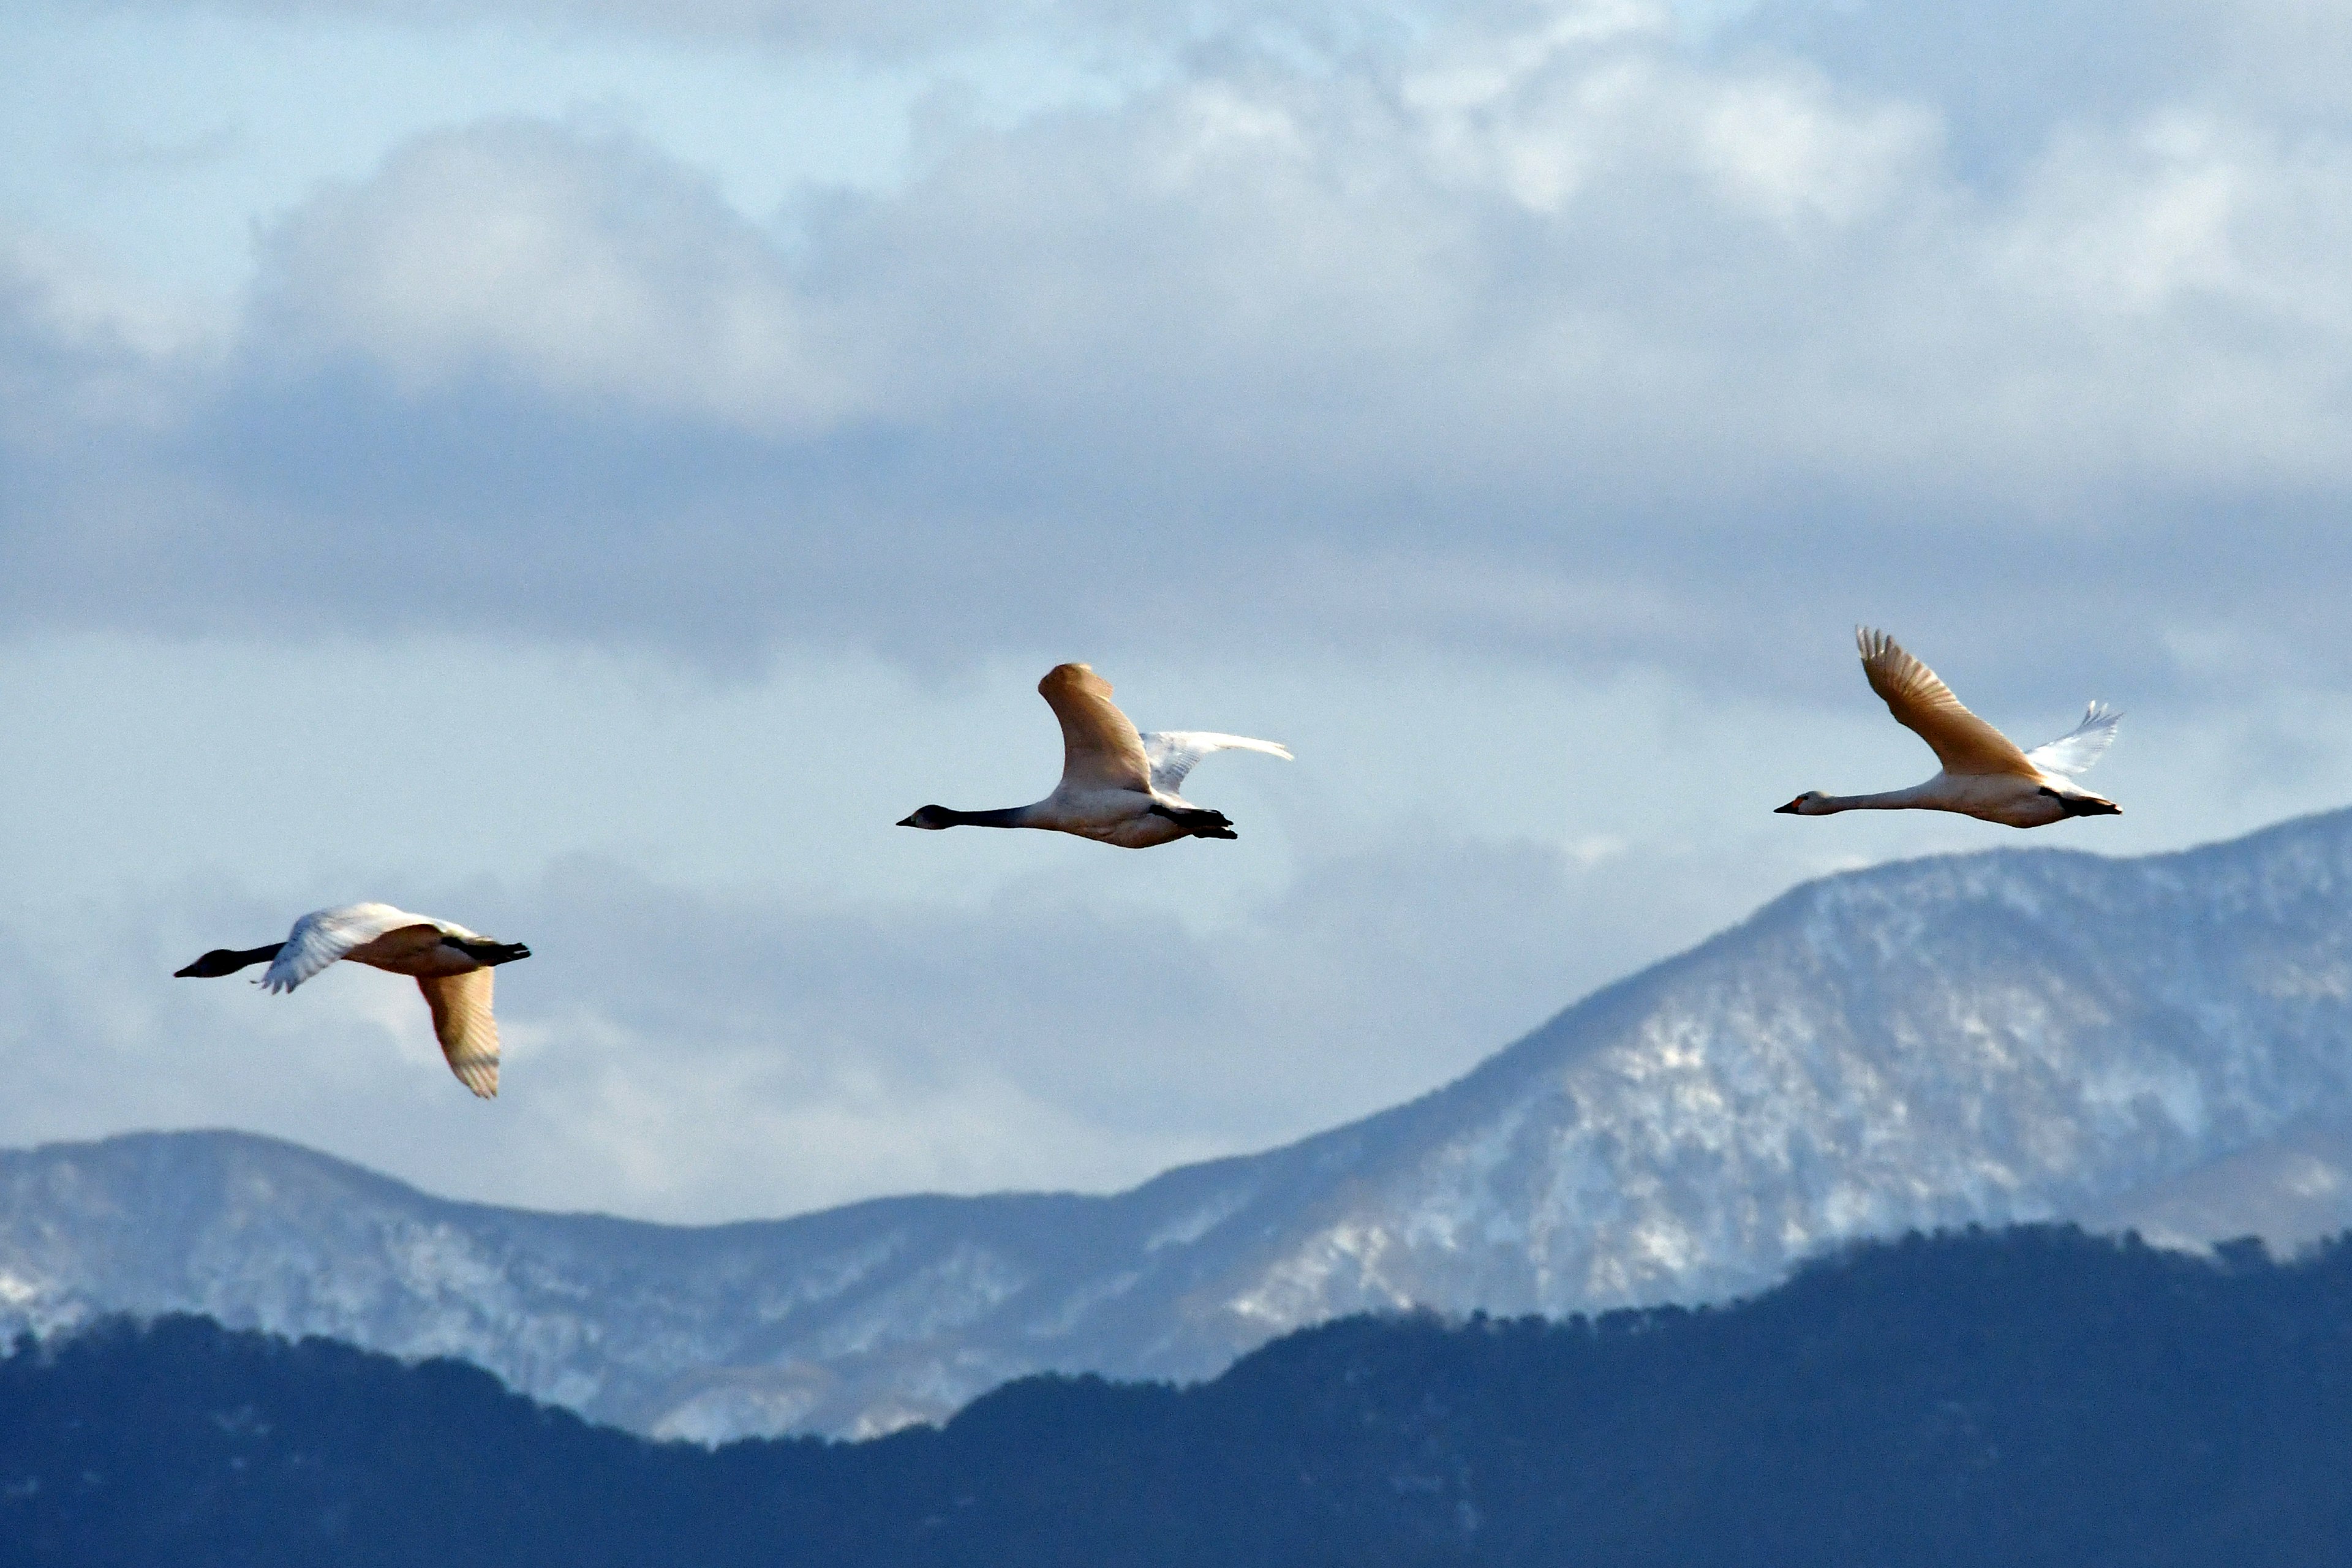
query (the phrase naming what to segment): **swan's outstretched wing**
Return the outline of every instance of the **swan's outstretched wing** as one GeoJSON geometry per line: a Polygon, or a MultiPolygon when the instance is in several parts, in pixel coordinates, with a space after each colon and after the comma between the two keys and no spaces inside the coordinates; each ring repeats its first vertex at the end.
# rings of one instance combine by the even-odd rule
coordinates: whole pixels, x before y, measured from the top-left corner
{"type": "Polygon", "coordinates": [[[2099,760],[2113,742],[2121,716],[2120,711],[2095,700],[2089,704],[2084,720],[2069,732],[2026,753],[2027,762],[2044,773],[2072,775],[2085,772],[2099,760]]]}
{"type": "Polygon", "coordinates": [[[418,984],[431,1011],[436,1034],[454,1076],[478,1098],[496,1098],[499,1083],[499,1044],[492,1009],[494,969],[487,967],[456,974],[419,977],[418,984]]]}
{"type": "Polygon", "coordinates": [[[1957,774],[2018,774],[2033,777],[2038,772],[2021,749],[2000,732],[1968,710],[1933,671],[1884,633],[1866,627],[1857,629],[1857,642],[1870,686],[1886,702],[1895,718],[1928,743],[1947,773],[1957,774]]]}
{"type": "Polygon", "coordinates": [[[1041,680],[1038,689],[1059,719],[1065,740],[1066,760],[1062,783],[1066,786],[1149,791],[1151,769],[1135,727],[1111,700],[1113,687],[1083,663],[1058,665],[1041,680]]]}
{"type": "Polygon", "coordinates": [[[408,926],[425,926],[439,931],[434,922],[382,903],[367,902],[319,910],[305,915],[295,922],[288,940],[260,982],[269,992],[289,991],[361,945],[408,926]]]}
{"type": "Polygon", "coordinates": [[[1287,749],[1279,743],[1223,733],[1198,731],[1144,732],[1139,738],[1149,763],[1151,785],[1162,794],[1176,795],[1191,771],[1206,756],[1223,750],[1239,749],[1257,752],[1287,760],[1294,760],[1287,749]]]}

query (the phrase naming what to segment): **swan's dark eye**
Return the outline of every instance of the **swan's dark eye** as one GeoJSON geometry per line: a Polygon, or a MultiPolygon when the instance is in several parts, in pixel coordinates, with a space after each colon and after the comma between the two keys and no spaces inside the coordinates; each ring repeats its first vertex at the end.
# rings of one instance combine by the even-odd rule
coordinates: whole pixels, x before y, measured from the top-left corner
{"type": "Polygon", "coordinates": [[[2042,795],[2047,796],[2054,800],[2063,799],[2057,791],[2047,786],[2043,786],[2039,789],[2038,793],[2042,795]]]}

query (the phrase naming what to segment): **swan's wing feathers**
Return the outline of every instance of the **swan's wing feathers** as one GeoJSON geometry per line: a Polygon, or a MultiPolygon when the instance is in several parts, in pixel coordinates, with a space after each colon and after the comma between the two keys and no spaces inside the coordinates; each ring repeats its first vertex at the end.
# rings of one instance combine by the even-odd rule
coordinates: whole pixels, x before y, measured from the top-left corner
{"type": "Polygon", "coordinates": [[[1111,700],[1113,688],[1086,664],[1058,665],[1041,680],[1038,689],[1056,715],[1064,733],[1066,754],[1063,785],[1149,791],[1151,770],[1136,729],[1111,700]]]}
{"type": "Polygon", "coordinates": [[[496,1098],[499,1085],[499,1045],[492,1007],[494,969],[487,967],[457,974],[419,977],[418,984],[431,1010],[435,1032],[452,1072],[473,1094],[485,1099],[496,1098]]]}
{"type": "Polygon", "coordinates": [[[1152,787],[1164,794],[1178,794],[1186,776],[1202,759],[1217,752],[1237,749],[1253,751],[1291,761],[1292,753],[1280,743],[1218,732],[1192,731],[1146,732],[1139,737],[1149,763],[1152,787]]]}
{"type": "Polygon", "coordinates": [[[1965,707],[1934,672],[1885,633],[1865,627],[1857,629],[1857,643],[1870,686],[1887,704],[1895,718],[1929,744],[1946,772],[1955,774],[2035,774],[2036,768],[2012,742],[1965,707]]]}
{"type": "Polygon", "coordinates": [[[2114,742],[2122,712],[2095,700],[2089,704],[2084,720],[2069,732],[2026,753],[2027,762],[2043,773],[2071,775],[2085,772],[2100,759],[2114,742]]]}
{"type": "Polygon", "coordinates": [[[274,992],[289,991],[362,944],[405,926],[432,923],[386,904],[369,902],[313,911],[297,920],[287,941],[261,980],[264,988],[274,992]]]}

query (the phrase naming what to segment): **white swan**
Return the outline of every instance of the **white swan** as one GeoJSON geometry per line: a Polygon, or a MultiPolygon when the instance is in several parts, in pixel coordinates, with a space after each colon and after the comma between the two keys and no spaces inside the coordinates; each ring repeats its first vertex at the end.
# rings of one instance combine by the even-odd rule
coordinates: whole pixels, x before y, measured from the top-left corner
{"type": "Polygon", "coordinates": [[[1869,684],[1886,702],[1895,718],[1927,742],[1943,766],[1933,778],[1908,789],[1856,796],[1835,796],[1810,790],[1775,811],[1816,816],[1856,809],[1927,809],[1950,811],[2021,828],[2045,825],[2069,817],[2120,814],[2120,806],[2074,784],[2070,776],[2089,769],[2111,745],[2121,714],[2095,700],[2075,730],[2028,752],[1968,710],[1933,671],[1884,633],[1865,627],[1857,630],[1857,641],[1869,684]]]}
{"type": "Polygon", "coordinates": [[[268,991],[289,992],[332,963],[346,960],[415,977],[432,1014],[435,1031],[452,1072],[478,1098],[495,1098],[498,1089],[499,1046],[492,1008],[492,968],[530,955],[524,944],[500,942],[448,921],[405,912],[385,903],[365,902],[309,912],[295,922],[286,942],[248,950],[213,950],[174,973],[178,977],[218,977],[267,960],[270,965],[259,982],[268,991]]]}
{"type": "Polygon", "coordinates": [[[1047,673],[1037,688],[1062,724],[1066,766],[1059,783],[1048,797],[1027,806],[972,812],[926,805],[898,825],[937,831],[956,826],[1034,828],[1065,832],[1125,847],[1147,847],[1190,837],[1234,839],[1230,821],[1221,813],[1193,806],[1176,792],[1199,761],[1216,752],[1241,748],[1290,760],[1291,753],[1278,743],[1215,732],[1179,731],[1140,733],[1111,700],[1113,687],[1085,664],[1062,664],[1047,673]]]}

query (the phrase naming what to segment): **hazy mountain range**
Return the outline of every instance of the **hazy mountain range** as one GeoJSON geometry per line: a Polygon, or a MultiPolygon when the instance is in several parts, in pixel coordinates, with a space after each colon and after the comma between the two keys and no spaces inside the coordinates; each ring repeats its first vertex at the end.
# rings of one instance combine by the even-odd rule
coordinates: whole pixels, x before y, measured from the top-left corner
{"type": "Polygon", "coordinates": [[[225,1131],[152,1134],[0,1153],[0,1329],[53,1327],[106,1310],[204,1311],[228,1324],[331,1335],[379,1351],[462,1355],[534,1395],[646,1432],[707,1437],[793,1429],[858,1435],[944,1414],[992,1385],[1038,1368],[1199,1377],[1283,1331],[1354,1310],[1412,1304],[1516,1314],[1717,1298],[1763,1286],[1832,1239],[1914,1227],[2067,1215],[2185,1240],[2259,1231],[2283,1245],[2352,1224],[2352,813],[2334,813],[2194,851],[2126,860],[2024,848],[1880,867],[1798,887],[1732,931],[1585,999],[1452,1085],[1396,1109],[1265,1153],[1181,1168],[1122,1194],[889,1198],[784,1220],[693,1228],[451,1203],[292,1145],[225,1131]]]}

